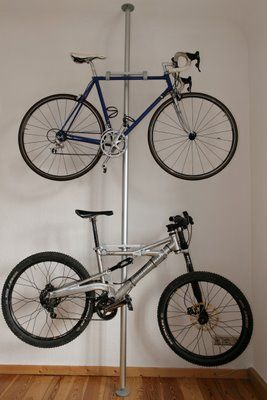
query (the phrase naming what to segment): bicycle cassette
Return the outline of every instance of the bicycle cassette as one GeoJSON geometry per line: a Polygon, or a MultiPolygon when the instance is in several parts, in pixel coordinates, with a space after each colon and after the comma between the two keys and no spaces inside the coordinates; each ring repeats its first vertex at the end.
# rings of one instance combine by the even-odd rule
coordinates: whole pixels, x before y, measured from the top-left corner
{"type": "Polygon", "coordinates": [[[114,158],[119,156],[125,152],[126,148],[126,138],[124,134],[114,130],[110,129],[107,129],[103,134],[101,138],[100,146],[103,153],[107,156],[111,158],[114,158]]]}

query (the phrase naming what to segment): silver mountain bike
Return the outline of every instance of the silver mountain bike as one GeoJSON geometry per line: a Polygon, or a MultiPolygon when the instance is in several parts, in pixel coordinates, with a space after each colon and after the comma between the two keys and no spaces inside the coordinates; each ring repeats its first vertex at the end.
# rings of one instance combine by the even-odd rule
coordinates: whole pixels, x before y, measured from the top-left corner
{"type": "Polygon", "coordinates": [[[132,311],[132,300],[129,294],[136,285],[172,253],[184,255],[187,273],[174,279],[164,290],[159,300],[157,315],[160,332],[168,345],[177,355],[192,363],[205,366],[222,365],[235,359],[245,350],[251,338],[253,326],[253,320],[249,303],[237,286],[222,276],[208,272],[194,271],[189,249],[192,232],[193,219],[187,212],[169,218],[171,223],[167,225],[168,237],[150,245],[108,246],[100,245],[97,231],[96,218],[100,215],[113,215],[112,211],[97,212],[76,210],[78,216],[91,220],[94,236],[96,256],[99,272],[91,276],[79,262],[67,255],[55,252],[45,252],[32,255],[19,263],[10,273],[4,285],[2,296],[2,308],[5,319],[9,327],[18,338],[31,345],[44,348],[61,346],[71,341],[81,334],[95,314],[98,319],[107,320],[115,317],[118,308],[125,305],[132,311]],[[115,283],[112,278],[112,273],[119,268],[130,267],[136,257],[148,257],[149,259],[140,269],[123,282],[115,283]],[[107,256],[124,256],[121,262],[104,269],[102,262],[102,257],[107,256]]]}

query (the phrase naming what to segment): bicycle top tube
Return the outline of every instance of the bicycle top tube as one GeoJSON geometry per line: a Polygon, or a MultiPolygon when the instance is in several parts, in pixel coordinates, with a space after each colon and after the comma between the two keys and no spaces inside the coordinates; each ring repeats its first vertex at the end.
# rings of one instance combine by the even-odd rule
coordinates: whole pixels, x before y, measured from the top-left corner
{"type": "Polygon", "coordinates": [[[121,74],[119,73],[114,73],[114,76],[111,72],[111,74],[108,73],[104,76],[94,76],[92,79],[94,80],[103,81],[121,80],[125,81],[130,80],[145,80],[143,81],[150,80],[163,80],[167,81],[168,77],[170,79],[168,74],[160,75],[152,75],[152,76],[144,74],[126,73],[121,74]]]}
{"type": "MultiPolygon", "coordinates": [[[[115,76],[110,75],[102,76],[93,76],[92,79],[87,86],[84,92],[80,98],[80,103],[86,99],[90,93],[93,87],[96,86],[97,91],[107,128],[111,128],[111,124],[103,94],[99,82],[102,81],[121,81],[140,80],[144,81],[149,80],[162,80],[166,82],[167,88],[155,99],[153,103],[148,106],[144,111],[124,132],[125,136],[127,136],[146,116],[161,100],[173,90],[173,86],[169,74],[147,76],[143,74],[119,73],[115,73],[115,76]]],[[[67,139],[75,141],[86,142],[93,144],[98,145],[100,144],[100,140],[92,138],[88,138],[73,134],[67,133],[67,139]]]]}

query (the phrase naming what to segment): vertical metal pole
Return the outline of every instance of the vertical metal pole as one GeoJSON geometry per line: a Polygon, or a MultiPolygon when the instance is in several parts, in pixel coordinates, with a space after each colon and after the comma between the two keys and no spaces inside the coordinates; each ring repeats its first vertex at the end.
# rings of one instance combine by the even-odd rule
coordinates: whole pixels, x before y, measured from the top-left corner
{"type": "MultiPolygon", "coordinates": [[[[126,397],[129,393],[126,388],[126,358],[127,336],[127,309],[125,305],[121,308],[120,332],[120,384],[119,388],[116,392],[117,395],[121,397],[126,397]]],[[[128,136],[126,142],[126,150],[123,156],[122,186],[122,244],[126,247],[128,243],[128,166],[129,162],[128,157],[128,136]]],[[[125,4],[121,7],[125,14],[125,51],[124,72],[130,72],[130,13],[134,10],[134,6],[131,4],[125,4]]],[[[129,81],[125,80],[124,83],[124,115],[129,115],[129,81]]],[[[127,276],[127,270],[124,268],[121,275],[122,281],[126,280],[127,276]]]]}

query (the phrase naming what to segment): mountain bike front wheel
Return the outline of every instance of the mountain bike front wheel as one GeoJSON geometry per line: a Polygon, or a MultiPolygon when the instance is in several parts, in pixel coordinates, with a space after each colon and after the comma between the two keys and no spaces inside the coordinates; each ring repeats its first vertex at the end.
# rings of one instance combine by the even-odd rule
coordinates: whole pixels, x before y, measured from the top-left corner
{"type": "Polygon", "coordinates": [[[211,177],[225,168],[232,158],[236,150],[238,138],[238,133],[236,123],[233,116],[227,107],[214,97],[201,93],[193,93],[188,93],[182,94],[181,99],[174,103],[172,98],[168,99],[157,109],[153,115],[149,126],[148,135],[148,141],[151,153],[155,160],[165,171],[174,176],[182,179],[191,180],[199,180],[211,177]]]}
{"type": "Polygon", "coordinates": [[[82,293],[49,300],[47,293],[52,290],[82,280],[86,279],[90,276],[83,266],[76,260],[64,254],[53,252],[45,252],[32,255],[21,262],[11,271],[4,285],[2,295],[2,309],[5,320],[9,327],[16,336],[23,341],[33,346],[44,348],[49,348],[61,346],[71,341],[81,334],[91,320],[94,309],[94,302],[93,293],[82,293]]]}
{"type": "Polygon", "coordinates": [[[94,106],[86,101],[79,102],[77,96],[66,94],[57,94],[42,99],[32,106],[25,115],[21,123],[19,130],[19,148],[23,158],[29,167],[35,172],[44,178],[61,181],[74,179],[81,176],[91,170],[99,160],[102,154],[99,144],[86,141],[88,139],[100,141],[101,136],[105,128],[103,121],[99,113],[94,106]]]}
{"type": "Polygon", "coordinates": [[[253,321],[251,310],[248,302],[240,290],[230,281],[216,274],[205,272],[190,272],[179,277],[169,284],[161,295],[158,307],[158,321],[161,333],[166,342],[175,353],[189,362],[204,366],[216,366],[225,364],[237,358],[246,348],[252,335],[253,321]],[[197,301],[194,292],[197,285],[200,290],[202,302],[197,301]]]}

